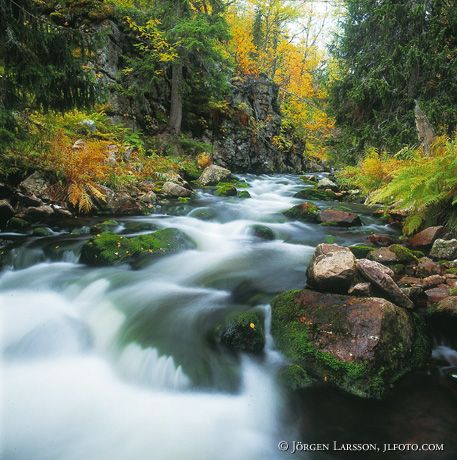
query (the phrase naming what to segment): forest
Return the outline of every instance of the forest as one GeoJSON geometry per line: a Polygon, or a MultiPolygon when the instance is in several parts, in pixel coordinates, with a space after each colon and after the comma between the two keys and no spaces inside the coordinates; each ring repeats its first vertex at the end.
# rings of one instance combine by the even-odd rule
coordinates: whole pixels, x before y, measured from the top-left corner
{"type": "Polygon", "coordinates": [[[6,381],[0,393],[0,457],[15,460],[124,460],[278,460],[295,453],[298,458],[341,460],[344,450],[363,450],[369,460],[390,449],[394,459],[456,459],[457,386],[457,1],[445,0],[0,0],[0,327],[0,369],[6,381]]]}

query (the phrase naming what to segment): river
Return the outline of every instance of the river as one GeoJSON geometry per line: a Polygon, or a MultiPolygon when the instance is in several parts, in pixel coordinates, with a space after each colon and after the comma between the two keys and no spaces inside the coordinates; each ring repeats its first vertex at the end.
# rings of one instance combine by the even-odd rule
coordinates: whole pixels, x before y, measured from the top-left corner
{"type": "MultiPolygon", "coordinates": [[[[358,204],[352,206],[362,213],[363,227],[351,229],[317,226],[288,220],[280,213],[301,201],[292,196],[304,187],[297,175],[245,176],[252,198],[217,197],[208,191],[199,191],[189,203],[174,202],[156,209],[152,215],[118,219],[117,232],[130,236],[172,226],[183,231],[195,241],[198,248],[158,259],[136,271],[126,266],[91,268],[78,264],[79,252],[95,220],[82,219],[69,228],[53,228],[51,235],[40,237],[3,233],[0,238],[14,241],[16,247],[6,257],[0,277],[0,305],[2,313],[2,415],[2,458],[18,460],[182,460],[268,460],[288,457],[276,448],[280,440],[304,440],[307,435],[318,441],[372,436],[388,442],[396,437],[382,426],[401,404],[366,402],[326,389],[315,389],[293,398],[279,385],[276,373],[284,358],[275,350],[268,326],[269,302],[277,292],[304,287],[306,266],[317,244],[326,241],[348,245],[363,241],[365,234],[393,232],[358,204]],[[264,357],[235,356],[211,341],[214,329],[229,313],[250,308],[263,309],[266,317],[267,344],[264,357]],[[268,242],[253,235],[253,224],[266,225],[274,231],[276,239],[268,242]],[[362,425],[373,412],[379,416],[379,424],[362,425]],[[341,411],[349,414],[346,422],[341,411]]],[[[456,404],[448,387],[433,375],[431,387],[444,409],[435,419],[443,439],[452,435],[453,413],[445,404],[456,404]]],[[[407,439],[409,431],[402,420],[396,423],[398,439],[407,439]]],[[[393,400],[411,389],[411,384],[404,384],[393,400]]],[[[322,458],[338,458],[338,453],[331,453],[322,458]]],[[[418,407],[415,399],[407,407],[418,407]]]]}

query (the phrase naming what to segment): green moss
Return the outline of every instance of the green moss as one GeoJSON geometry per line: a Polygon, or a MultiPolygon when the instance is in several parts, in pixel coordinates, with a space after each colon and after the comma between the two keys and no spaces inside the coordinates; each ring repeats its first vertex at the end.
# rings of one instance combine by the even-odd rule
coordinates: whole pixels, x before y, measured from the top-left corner
{"type": "Polygon", "coordinates": [[[195,161],[183,161],[181,164],[181,168],[180,170],[183,176],[186,181],[191,181],[196,180],[200,177],[201,173],[201,171],[195,161]]]}
{"type": "Polygon", "coordinates": [[[150,234],[131,237],[126,237],[107,232],[99,234],[84,244],[81,253],[80,262],[93,266],[114,265],[125,263],[132,263],[136,264],[142,259],[165,254],[195,247],[195,243],[185,234],[178,229],[168,228],[150,234]]]}
{"type": "Polygon", "coordinates": [[[273,240],[275,239],[275,235],[272,229],[266,226],[258,224],[257,224],[250,226],[250,233],[259,238],[266,240],[273,240]]]}
{"type": "Polygon", "coordinates": [[[358,244],[359,245],[350,246],[349,248],[356,258],[366,258],[366,257],[374,248],[373,246],[358,244]]]}
{"type": "Polygon", "coordinates": [[[190,201],[190,197],[179,197],[178,200],[179,202],[184,203],[188,203],[190,201]]]}
{"type": "Polygon", "coordinates": [[[336,196],[334,192],[327,190],[318,189],[317,187],[310,188],[304,189],[296,193],[294,197],[302,199],[313,200],[320,200],[324,201],[329,200],[335,200],[336,196]]]}
{"type": "Polygon", "coordinates": [[[294,391],[312,386],[316,381],[302,366],[296,364],[292,364],[282,368],[278,376],[281,382],[292,390],[294,391]]]}
{"type": "Polygon", "coordinates": [[[263,328],[263,316],[258,312],[244,312],[229,320],[223,327],[220,336],[221,343],[233,351],[253,353],[261,353],[265,345],[265,336],[263,328]]]}
{"type": "Polygon", "coordinates": [[[119,222],[113,219],[109,219],[97,224],[93,225],[90,230],[92,234],[98,234],[106,232],[111,232],[115,229],[120,225],[119,222]]]}
{"type": "Polygon", "coordinates": [[[241,198],[245,199],[246,198],[251,198],[251,197],[250,193],[246,190],[243,190],[238,193],[238,197],[241,198]]]}
{"type": "Polygon", "coordinates": [[[457,296],[457,287],[454,287],[449,290],[449,295],[452,296],[457,296]]]}
{"type": "Polygon", "coordinates": [[[411,263],[417,263],[419,258],[424,257],[424,254],[420,251],[414,251],[407,248],[399,244],[394,244],[388,247],[398,258],[400,263],[408,264],[411,263]]]}
{"type": "Polygon", "coordinates": [[[32,231],[32,235],[35,236],[40,237],[44,237],[49,236],[53,234],[52,230],[46,227],[34,227],[32,231]]]}
{"type": "Polygon", "coordinates": [[[455,268],[450,268],[446,269],[446,274],[450,274],[457,275],[457,267],[453,267],[455,268]]]}
{"type": "Polygon", "coordinates": [[[411,317],[413,322],[414,328],[414,338],[411,350],[410,368],[418,368],[423,366],[431,356],[431,341],[429,336],[428,336],[425,318],[416,313],[411,313],[411,317]]]}
{"type": "Polygon", "coordinates": [[[305,202],[298,205],[294,206],[288,210],[283,212],[283,215],[289,218],[303,221],[308,222],[317,222],[319,213],[319,208],[314,204],[310,202],[305,202]]]}
{"type": "Polygon", "coordinates": [[[7,228],[10,230],[23,230],[29,227],[31,225],[25,219],[17,218],[18,217],[14,217],[9,220],[7,224],[7,228]]]}
{"type": "Polygon", "coordinates": [[[215,193],[216,196],[237,196],[238,193],[236,187],[230,183],[224,183],[220,182],[217,186],[215,193]]]}

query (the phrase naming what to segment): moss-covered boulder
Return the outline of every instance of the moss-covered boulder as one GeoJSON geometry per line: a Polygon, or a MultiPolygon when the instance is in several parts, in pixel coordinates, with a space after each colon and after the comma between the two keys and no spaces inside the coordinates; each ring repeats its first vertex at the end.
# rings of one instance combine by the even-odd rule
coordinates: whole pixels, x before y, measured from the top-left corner
{"type": "Polygon", "coordinates": [[[7,225],[7,229],[12,231],[23,230],[27,229],[30,225],[29,222],[24,219],[16,217],[13,217],[8,221],[7,225]]]}
{"type": "Polygon", "coordinates": [[[168,228],[149,234],[131,237],[127,237],[108,232],[101,233],[94,237],[84,244],[81,251],[80,262],[88,265],[95,266],[115,265],[120,264],[129,263],[137,267],[143,261],[158,256],[176,252],[182,250],[195,248],[195,243],[186,234],[179,230],[174,228],[168,228]]]}
{"type": "Polygon", "coordinates": [[[275,235],[273,231],[270,227],[264,225],[258,224],[257,224],[250,226],[249,230],[252,235],[258,238],[266,240],[273,240],[275,239],[275,235]]]}
{"type": "Polygon", "coordinates": [[[119,222],[113,219],[109,219],[103,221],[96,224],[91,227],[90,232],[92,234],[98,234],[106,232],[113,232],[120,225],[119,222]]]}
{"type": "Polygon", "coordinates": [[[272,333],[277,347],[288,358],[294,368],[291,386],[297,388],[309,386],[310,378],[314,378],[323,383],[331,384],[357,396],[379,398],[393,382],[407,372],[424,364],[430,352],[430,343],[425,331],[425,324],[417,315],[407,312],[382,298],[356,297],[344,295],[326,294],[305,289],[301,291],[290,291],[277,296],[272,303],[272,333]]]}
{"type": "Polygon", "coordinates": [[[420,251],[416,250],[412,250],[402,245],[398,244],[394,244],[389,246],[389,250],[393,252],[397,257],[399,263],[406,264],[413,263],[417,263],[419,258],[424,257],[424,253],[420,251]]]}
{"type": "Polygon", "coordinates": [[[294,206],[288,210],[283,212],[284,215],[289,218],[298,220],[306,222],[317,222],[319,214],[319,208],[314,204],[309,202],[305,202],[298,205],[294,206]]]}
{"type": "Polygon", "coordinates": [[[239,190],[238,197],[241,198],[245,199],[247,198],[251,198],[251,194],[246,190],[241,190],[240,192],[239,190]]]}
{"type": "Polygon", "coordinates": [[[302,199],[311,200],[327,201],[336,200],[337,198],[334,191],[318,189],[316,186],[311,188],[307,188],[300,191],[295,194],[294,197],[302,199]]]}
{"type": "Polygon", "coordinates": [[[38,237],[44,237],[53,235],[53,231],[49,228],[41,226],[42,227],[36,227],[32,229],[32,235],[38,237]]]}
{"type": "Polygon", "coordinates": [[[349,248],[356,258],[366,258],[369,253],[375,249],[373,246],[361,244],[356,244],[358,245],[350,246],[349,248]]]}
{"type": "Polygon", "coordinates": [[[215,193],[216,196],[237,196],[238,192],[236,187],[231,183],[227,182],[222,182],[217,185],[217,187],[215,193]]]}
{"type": "Polygon", "coordinates": [[[240,314],[228,320],[222,327],[220,331],[220,341],[223,345],[232,350],[238,352],[244,352],[257,354],[263,351],[265,344],[265,336],[263,326],[263,316],[258,312],[247,311],[240,314]]]}

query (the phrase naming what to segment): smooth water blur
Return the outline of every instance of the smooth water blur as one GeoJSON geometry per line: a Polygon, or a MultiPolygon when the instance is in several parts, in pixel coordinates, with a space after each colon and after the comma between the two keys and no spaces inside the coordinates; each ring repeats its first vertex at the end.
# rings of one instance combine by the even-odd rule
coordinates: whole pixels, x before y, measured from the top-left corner
{"type": "Polygon", "coordinates": [[[182,230],[196,242],[198,248],[158,259],[136,272],[128,267],[89,268],[78,264],[79,251],[88,235],[90,222],[73,229],[56,229],[53,235],[40,238],[15,234],[0,235],[15,245],[5,259],[6,266],[0,277],[0,306],[2,314],[2,458],[20,460],[152,459],[157,460],[255,460],[280,458],[276,443],[287,428],[282,421],[284,404],[276,379],[276,371],[282,358],[274,349],[269,332],[269,299],[278,292],[304,286],[306,266],[316,244],[325,241],[347,244],[359,242],[369,233],[390,231],[367,213],[363,217],[363,228],[342,229],[290,221],[280,213],[300,202],[292,194],[305,187],[297,176],[248,176],[250,199],[216,197],[208,192],[201,192],[189,203],[171,203],[149,216],[122,218],[116,231],[131,235],[171,226],[182,230]],[[266,314],[267,350],[264,358],[236,357],[210,340],[216,327],[230,312],[261,308],[266,314]],[[252,235],[253,224],[267,225],[276,235],[275,241],[264,241],[252,235]]]}

